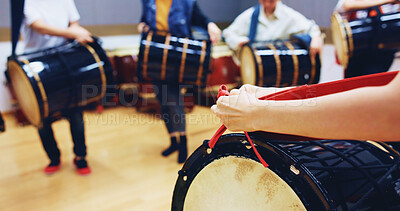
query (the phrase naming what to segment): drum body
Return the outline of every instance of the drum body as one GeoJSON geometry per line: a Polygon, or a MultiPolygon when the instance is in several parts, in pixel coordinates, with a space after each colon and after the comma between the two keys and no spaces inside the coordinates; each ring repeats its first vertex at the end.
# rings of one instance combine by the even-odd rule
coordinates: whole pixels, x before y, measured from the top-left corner
{"type": "Polygon", "coordinates": [[[107,85],[113,82],[112,68],[108,58],[98,42],[82,45],[76,42],[70,42],[57,47],[34,53],[26,54],[11,58],[8,63],[8,71],[12,85],[22,109],[31,123],[36,126],[40,126],[43,120],[48,117],[67,109],[82,106],[100,99],[105,95],[106,91],[107,85]]]}
{"type": "Polygon", "coordinates": [[[241,76],[243,84],[250,84],[260,86],[268,86],[283,87],[318,83],[320,75],[321,62],[318,54],[315,58],[311,58],[305,45],[299,41],[277,41],[275,42],[261,42],[248,44],[242,47],[240,52],[241,72],[241,76]]]}
{"type": "Polygon", "coordinates": [[[331,18],[331,27],[333,40],[337,53],[338,59],[341,65],[346,68],[351,57],[361,51],[377,49],[395,49],[400,47],[400,40],[398,39],[400,36],[400,13],[399,9],[395,10],[385,11],[383,10],[384,6],[389,6],[391,5],[385,5],[380,7],[352,12],[355,15],[334,13],[331,18]]]}
{"type": "Polygon", "coordinates": [[[400,181],[399,154],[385,144],[375,142],[336,140],[306,141],[286,141],[266,140],[252,135],[252,139],[264,160],[270,165],[266,169],[259,161],[250,145],[243,134],[230,134],[221,137],[214,149],[209,149],[207,141],[192,154],[183,166],[176,183],[172,203],[172,210],[398,210],[400,206],[400,181]]]}
{"type": "Polygon", "coordinates": [[[127,106],[131,106],[138,101],[138,89],[139,91],[137,75],[138,57],[137,58],[139,46],[128,46],[130,47],[117,48],[110,51],[108,53],[110,59],[114,65],[114,75],[116,79],[118,95],[116,100],[120,105],[127,106]]]}
{"type": "Polygon", "coordinates": [[[132,48],[128,49],[114,49],[111,53],[110,51],[110,56],[113,57],[115,67],[116,83],[119,84],[132,83],[136,83],[138,82],[137,75],[138,59],[137,54],[138,56],[138,52],[137,48],[132,48]]]}
{"type": "Polygon", "coordinates": [[[213,47],[211,65],[211,71],[208,75],[205,90],[206,94],[211,96],[216,97],[219,89],[222,84],[226,85],[229,90],[235,88],[239,85],[240,75],[240,68],[234,61],[232,57],[232,52],[227,45],[213,47]]]}
{"type": "Polygon", "coordinates": [[[176,37],[168,34],[164,35],[160,35],[153,32],[151,32],[142,35],[142,39],[140,44],[138,68],[138,78],[142,81],[150,80],[155,81],[169,81],[200,86],[205,84],[206,79],[209,68],[211,45],[210,41],[176,37]]]}

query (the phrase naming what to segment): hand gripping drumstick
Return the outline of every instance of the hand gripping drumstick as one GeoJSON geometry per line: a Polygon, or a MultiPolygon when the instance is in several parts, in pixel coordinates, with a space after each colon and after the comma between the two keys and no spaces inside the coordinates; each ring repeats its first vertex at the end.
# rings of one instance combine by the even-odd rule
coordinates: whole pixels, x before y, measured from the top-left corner
{"type": "MultiPolygon", "coordinates": [[[[259,98],[259,100],[297,100],[313,98],[322,96],[346,91],[358,88],[370,86],[383,86],[387,84],[395,78],[399,71],[394,71],[392,72],[387,72],[368,75],[336,81],[326,83],[310,85],[305,85],[301,86],[275,93],[259,98]]],[[[223,124],[216,132],[209,142],[209,146],[212,150],[221,135],[225,132],[227,128],[223,124]]],[[[304,138],[313,139],[313,138],[304,137],[296,136],[285,134],[280,134],[265,132],[263,132],[265,137],[266,136],[276,137],[276,135],[282,135],[278,137],[283,140],[286,137],[291,140],[294,138],[298,137],[298,140],[304,140],[304,138]]],[[[247,132],[244,133],[251,144],[257,156],[265,167],[269,167],[268,166],[258,153],[247,133],[247,132]]],[[[228,96],[229,94],[225,85],[221,85],[220,90],[219,88],[218,98],[221,96],[228,96]]]]}
{"type": "MultiPolygon", "coordinates": [[[[225,125],[222,125],[217,131],[211,139],[209,143],[209,147],[212,149],[215,145],[221,135],[225,132],[227,128],[226,129],[225,125]]],[[[257,150],[254,145],[249,136],[247,132],[244,131],[246,137],[250,143],[256,155],[265,168],[268,168],[269,165],[266,163],[257,150]]],[[[221,85],[218,93],[217,99],[221,96],[229,96],[229,93],[226,86],[225,85],[221,85]]]]}

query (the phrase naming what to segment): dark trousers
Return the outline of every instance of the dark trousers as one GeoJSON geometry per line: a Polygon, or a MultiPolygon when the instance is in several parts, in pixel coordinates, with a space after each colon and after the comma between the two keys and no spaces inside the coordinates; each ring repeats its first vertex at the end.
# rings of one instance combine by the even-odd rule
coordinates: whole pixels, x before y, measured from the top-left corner
{"type": "Polygon", "coordinates": [[[345,71],[345,78],[347,78],[365,75],[384,72],[388,71],[392,64],[395,56],[396,50],[371,50],[359,52],[355,52],[353,56],[350,58],[348,66],[345,71]]]}
{"type": "Polygon", "coordinates": [[[181,86],[177,83],[154,83],[154,91],[159,102],[161,106],[161,112],[162,118],[166,125],[167,129],[169,133],[180,132],[186,132],[186,124],[183,97],[181,93],[181,86]]]}
{"type": "MultiPolygon", "coordinates": [[[[78,111],[74,110],[75,111],[69,111],[63,115],[69,120],[70,125],[70,129],[74,145],[73,150],[76,156],[82,157],[86,156],[86,150],[84,130],[84,125],[82,111],[78,111]]],[[[53,121],[47,118],[43,123],[43,127],[39,128],[38,130],[44,149],[48,156],[51,161],[59,161],[60,157],[60,151],[55,140],[53,132],[51,125],[53,121]]]]}
{"type": "Polygon", "coordinates": [[[2,115],[0,112],[0,132],[4,132],[5,130],[5,126],[4,121],[2,117],[2,115]]]}

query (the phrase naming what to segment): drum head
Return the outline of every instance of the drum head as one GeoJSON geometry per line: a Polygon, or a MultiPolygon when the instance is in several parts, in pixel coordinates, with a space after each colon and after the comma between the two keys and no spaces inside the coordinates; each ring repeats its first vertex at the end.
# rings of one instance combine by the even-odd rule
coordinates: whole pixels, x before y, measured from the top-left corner
{"type": "Polygon", "coordinates": [[[41,115],[38,101],[35,94],[34,90],[25,72],[21,67],[16,61],[8,61],[8,69],[11,82],[13,88],[18,101],[23,111],[27,118],[32,124],[36,126],[40,125],[41,121],[41,115]]]}
{"type": "Polygon", "coordinates": [[[185,199],[184,210],[277,210],[306,210],[302,202],[287,183],[271,170],[266,168],[261,164],[253,160],[244,157],[228,156],[214,161],[206,166],[202,170],[194,179],[189,188],[185,199]]]}
{"type": "Polygon", "coordinates": [[[347,42],[346,34],[345,30],[343,26],[343,20],[340,14],[339,14],[335,12],[332,16],[331,21],[331,25],[332,37],[333,41],[336,51],[338,59],[343,67],[346,68],[348,64],[349,58],[349,50],[347,42]]]}
{"type": "Polygon", "coordinates": [[[256,64],[255,59],[253,53],[253,51],[250,46],[247,45],[243,46],[240,52],[241,75],[243,85],[244,84],[247,84],[256,85],[256,64]]]}

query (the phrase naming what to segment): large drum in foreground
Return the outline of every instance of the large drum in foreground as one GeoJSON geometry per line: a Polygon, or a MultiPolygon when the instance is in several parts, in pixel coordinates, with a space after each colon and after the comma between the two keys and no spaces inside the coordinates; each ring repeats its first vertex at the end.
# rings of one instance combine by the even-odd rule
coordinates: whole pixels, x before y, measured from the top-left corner
{"type": "Polygon", "coordinates": [[[138,68],[138,78],[142,81],[150,80],[155,81],[169,81],[200,86],[205,84],[206,79],[209,68],[211,49],[211,42],[204,40],[195,40],[187,38],[181,38],[168,34],[162,35],[151,31],[148,33],[142,35],[142,39],[140,44],[138,68]]]}
{"type": "Polygon", "coordinates": [[[359,51],[378,49],[392,49],[400,47],[400,5],[389,5],[391,4],[342,14],[334,12],[331,18],[331,27],[333,40],[336,50],[339,62],[345,69],[347,66],[350,58],[359,51]]]}
{"type": "Polygon", "coordinates": [[[17,98],[24,112],[31,123],[36,126],[40,126],[43,120],[48,117],[63,110],[85,105],[100,99],[105,95],[106,91],[107,85],[113,81],[112,68],[108,58],[98,42],[82,45],[76,42],[70,42],[61,46],[34,53],[21,55],[14,58],[10,58],[8,64],[8,73],[17,98]]]}
{"type": "Polygon", "coordinates": [[[241,76],[243,84],[250,84],[260,86],[269,86],[282,87],[319,83],[321,63],[318,55],[314,58],[311,57],[305,45],[299,41],[277,41],[275,42],[260,42],[248,44],[242,47],[240,52],[241,76]]]}
{"type": "Polygon", "coordinates": [[[268,140],[258,137],[252,137],[258,151],[270,167],[265,168],[259,161],[250,145],[243,134],[230,134],[221,137],[216,146],[211,150],[206,142],[189,157],[179,174],[176,184],[172,201],[172,210],[289,210],[400,210],[400,157],[398,153],[383,143],[362,141],[331,140],[311,141],[282,141],[268,140]]]}

